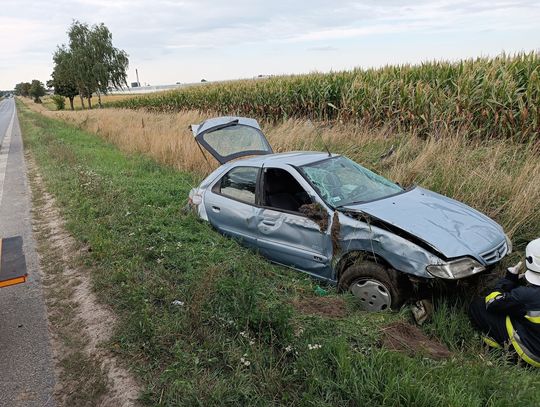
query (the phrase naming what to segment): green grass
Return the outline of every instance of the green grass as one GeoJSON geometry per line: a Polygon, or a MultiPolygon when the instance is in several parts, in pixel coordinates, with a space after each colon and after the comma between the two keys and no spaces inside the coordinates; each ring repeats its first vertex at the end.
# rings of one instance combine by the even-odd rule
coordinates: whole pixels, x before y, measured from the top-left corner
{"type": "Polygon", "coordinates": [[[261,80],[244,80],[190,87],[176,91],[133,98],[110,103],[110,107],[143,108],[160,111],[197,110],[235,115],[242,115],[275,121],[290,118],[308,118],[314,120],[331,120],[361,122],[371,127],[393,126],[402,130],[413,130],[423,135],[448,129],[464,132],[473,136],[520,139],[525,140],[536,139],[540,130],[540,54],[532,52],[513,56],[502,55],[495,58],[481,58],[455,62],[435,61],[414,65],[388,66],[378,69],[356,69],[348,71],[277,77],[261,80]]]}
{"type": "Polygon", "coordinates": [[[49,329],[54,333],[54,347],[56,351],[56,362],[59,367],[57,374],[57,381],[62,384],[55,388],[54,398],[59,405],[84,407],[98,405],[102,396],[108,392],[109,386],[106,376],[106,371],[94,354],[88,354],[84,350],[89,339],[87,335],[81,331],[81,321],[78,315],[78,302],[73,300],[76,288],[80,283],[79,278],[74,278],[72,273],[68,276],[66,271],[75,269],[77,265],[67,261],[63,256],[63,251],[58,244],[51,241],[51,236],[54,232],[50,229],[50,211],[46,209],[47,199],[44,193],[43,187],[36,177],[35,166],[29,166],[28,177],[31,185],[33,208],[32,215],[34,222],[33,232],[40,255],[40,270],[44,274],[43,283],[48,316],[49,329]]]}
{"type": "MultiPolygon", "coordinates": [[[[502,359],[485,352],[468,324],[462,306],[443,302],[427,330],[449,344],[455,352],[451,360],[438,362],[388,351],[380,347],[378,327],[391,321],[406,318],[406,311],[399,313],[366,314],[353,309],[345,318],[333,319],[299,314],[290,304],[293,298],[311,296],[318,283],[296,272],[271,265],[261,258],[218,234],[191,214],[182,211],[189,188],[198,181],[191,175],[166,168],[143,156],[126,155],[97,137],[63,123],[31,112],[19,103],[20,118],[26,146],[35,157],[48,189],[55,196],[67,222],[67,228],[81,244],[89,248],[85,261],[93,271],[92,278],[98,296],[116,311],[120,322],[110,347],[121,355],[146,387],[142,399],[145,404],[175,406],[249,405],[350,406],[354,405],[477,406],[528,406],[540,404],[539,379],[537,372],[505,364],[502,359]],[[308,351],[308,344],[322,344],[320,349],[308,351]],[[171,305],[175,299],[185,301],[184,307],[171,305]],[[250,362],[249,367],[241,363],[242,358],[250,362]]],[[[329,287],[331,297],[337,294],[329,287]]]]}

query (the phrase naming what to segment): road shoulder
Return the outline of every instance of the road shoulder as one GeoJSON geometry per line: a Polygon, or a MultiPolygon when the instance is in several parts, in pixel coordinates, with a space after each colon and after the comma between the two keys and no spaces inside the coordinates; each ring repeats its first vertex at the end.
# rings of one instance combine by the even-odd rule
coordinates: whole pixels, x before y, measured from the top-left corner
{"type": "MultiPolygon", "coordinates": [[[[0,381],[0,406],[49,407],[55,405],[53,395],[55,378],[46,307],[43,299],[42,278],[32,230],[30,210],[30,193],[26,175],[26,167],[23,155],[23,145],[17,115],[13,116],[10,109],[8,121],[13,117],[12,125],[5,126],[10,134],[3,138],[5,158],[5,176],[0,184],[2,191],[2,200],[0,206],[0,237],[22,236],[28,274],[28,278],[26,283],[1,289],[0,294],[0,369],[2,373],[0,381]]],[[[6,121],[6,113],[2,118],[6,121]]]]}

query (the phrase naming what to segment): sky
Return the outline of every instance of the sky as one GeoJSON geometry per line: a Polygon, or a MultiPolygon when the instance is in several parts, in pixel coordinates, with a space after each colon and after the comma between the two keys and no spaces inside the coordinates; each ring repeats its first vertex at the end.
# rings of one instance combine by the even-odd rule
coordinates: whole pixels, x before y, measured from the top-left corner
{"type": "Polygon", "coordinates": [[[136,81],[134,69],[138,69],[141,84],[155,85],[198,82],[203,78],[210,81],[253,77],[260,75],[323,72],[361,67],[377,67],[389,64],[418,63],[429,60],[450,60],[523,51],[540,51],[540,0],[468,0],[360,0],[356,1],[324,0],[227,0],[0,0],[0,89],[12,89],[16,83],[36,79],[47,82],[53,69],[52,55],[57,46],[67,42],[67,31],[73,20],[94,24],[103,22],[113,32],[113,45],[126,51],[129,56],[128,82],[136,81]]]}

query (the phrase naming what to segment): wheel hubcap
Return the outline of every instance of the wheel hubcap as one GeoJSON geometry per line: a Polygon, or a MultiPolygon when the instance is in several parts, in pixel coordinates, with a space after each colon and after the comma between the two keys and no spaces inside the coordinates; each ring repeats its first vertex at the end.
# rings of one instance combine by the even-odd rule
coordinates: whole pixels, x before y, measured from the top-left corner
{"type": "Polygon", "coordinates": [[[370,279],[363,279],[355,282],[350,286],[349,290],[355,297],[359,299],[359,303],[362,309],[370,312],[381,311],[390,308],[391,304],[391,296],[387,288],[379,281],[370,279]]]}

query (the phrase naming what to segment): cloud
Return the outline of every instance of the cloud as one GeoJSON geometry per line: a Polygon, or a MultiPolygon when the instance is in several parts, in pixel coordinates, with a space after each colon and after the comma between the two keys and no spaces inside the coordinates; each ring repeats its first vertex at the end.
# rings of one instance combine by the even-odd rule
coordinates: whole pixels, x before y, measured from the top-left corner
{"type": "MultiPolygon", "coordinates": [[[[282,53],[295,47],[303,52],[309,52],[311,68],[316,68],[315,56],[322,52],[345,52],[351,43],[367,37],[374,43],[384,37],[398,40],[416,33],[421,48],[422,38],[451,38],[452,34],[485,32],[508,33],[529,30],[537,34],[540,29],[540,3],[535,0],[480,0],[476,1],[456,0],[336,0],[332,2],[325,0],[273,0],[230,0],[226,2],[215,0],[75,0],[2,0],[2,16],[0,20],[0,47],[3,59],[0,68],[7,65],[14,67],[32,63],[46,76],[52,69],[51,55],[57,45],[67,41],[66,31],[74,19],[90,23],[104,22],[112,31],[115,45],[127,51],[133,62],[165,58],[172,63],[174,57],[178,67],[206,52],[213,52],[230,62],[230,55],[235,55],[237,66],[254,54],[282,53]]],[[[1,70],[0,80],[13,80],[17,73],[16,67],[13,72],[1,70]]],[[[0,81],[0,88],[7,84],[0,81]]]]}
{"type": "Polygon", "coordinates": [[[0,51],[3,59],[7,61],[25,57],[29,54],[44,53],[50,53],[48,49],[40,46],[43,42],[47,43],[54,39],[53,29],[57,27],[46,22],[32,21],[17,17],[0,16],[0,51]]]}
{"type": "Polygon", "coordinates": [[[347,12],[348,16],[343,18],[340,23],[328,28],[319,26],[307,31],[290,36],[286,41],[324,41],[356,38],[370,35],[400,33],[408,33],[412,31],[430,33],[454,31],[458,32],[494,29],[518,30],[537,26],[540,16],[540,5],[532,1],[528,2],[524,1],[515,4],[505,1],[495,0],[487,2],[477,2],[473,4],[463,1],[447,0],[445,1],[436,1],[408,3],[400,2],[376,3],[361,2],[354,4],[353,10],[342,10],[347,12]]]}
{"type": "Polygon", "coordinates": [[[308,51],[321,52],[337,51],[338,49],[337,47],[329,45],[325,45],[323,46],[319,46],[307,48],[308,51]]]}

